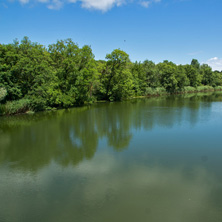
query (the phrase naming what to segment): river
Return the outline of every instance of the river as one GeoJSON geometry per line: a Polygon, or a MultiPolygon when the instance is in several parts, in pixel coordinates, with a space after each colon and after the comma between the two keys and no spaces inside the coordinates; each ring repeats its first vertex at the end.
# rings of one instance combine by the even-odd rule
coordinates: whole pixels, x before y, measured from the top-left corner
{"type": "Polygon", "coordinates": [[[23,115],[0,117],[0,222],[146,222],[222,222],[222,92],[215,93],[189,94],[184,95],[130,100],[125,102],[103,103],[71,109],[37,113],[33,115],[23,115]]]}

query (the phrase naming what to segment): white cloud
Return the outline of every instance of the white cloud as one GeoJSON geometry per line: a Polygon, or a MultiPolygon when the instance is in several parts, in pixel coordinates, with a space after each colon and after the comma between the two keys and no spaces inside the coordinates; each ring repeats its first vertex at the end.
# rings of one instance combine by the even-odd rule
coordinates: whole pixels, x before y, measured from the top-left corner
{"type": "Polygon", "coordinates": [[[64,3],[60,0],[54,0],[47,6],[48,8],[49,9],[58,10],[62,8],[64,3]]]}
{"type": "Polygon", "coordinates": [[[65,4],[76,4],[74,3],[80,2],[81,7],[90,10],[96,10],[100,11],[105,12],[109,10],[114,7],[118,7],[123,5],[124,4],[129,4],[134,3],[139,4],[143,7],[147,8],[152,4],[161,2],[161,0],[16,0],[19,1],[22,5],[27,4],[33,2],[37,2],[41,3],[46,4],[46,5],[48,9],[57,10],[61,9],[65,4]]]}
{"type": "Polygon", "coordinates": [[[207,64],[212,67],[213,70],[217,70],[222,71],[222,58],[215,57],[213,58],[212,58],[208,60],[205,62],[203,63],[207,64]]]}
{"type": "Polygon", "coordinates": [[[201,51],[197,51],[188,53],[188,55],[192,56],[196,55],[201,54],[203,53],[202,49],[201,51]]]}
{"type": "Polygon", "coordinates": [[[124,2],[124,0],[81,0],[82,4],[82,7],[88,9],[93,9],[100,10],[104,12],[110,9],[115,6],[121,6],[124,2]]]}
{"type": "Polygon", "coordinates": [[[29,0],[20,0],[18,1],[22,4],[26,4],[29,3],[29,0]]]}
{"type": "Polygon", "coordinates": [[[139,4],[143,7],[147,8],[150,7],[151,4],[154,3],[158,3],[162,1],[160,0],[150,0],[148,1],[140,1],[139,4]]]}
{"type": "Polygon", "coordinates": [[[146,8],[148,8],[150,6],[151,2],[152,1],[142,1],[141,0],[140,5],[146,8]]]}

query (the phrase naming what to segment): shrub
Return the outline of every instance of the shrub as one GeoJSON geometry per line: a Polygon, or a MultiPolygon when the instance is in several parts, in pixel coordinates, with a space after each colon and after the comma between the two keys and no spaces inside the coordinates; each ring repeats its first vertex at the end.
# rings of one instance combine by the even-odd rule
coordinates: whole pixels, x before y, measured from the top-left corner
{"type": "Polygon", "coordinates": [[[38,111],[42,111],[46,109],[47,102],[46,99],[45,99],[41,97],[33,97],[35,96],[31,97],[28,99],[29,103],[29,108],[31,108],[31,110],[38,111]]]}
{"type": "Polygon", "coordinates": [[[222,90],[222,86],[217,86],[213,88],[216,90],[222,90]]]}
{"type": "Polygon", "coordinates": [[[156,94],[155,93],[155,89],[150,87],[147,87],[145,91],[145,95],[147,96],[156,94]]]}
{"type": "Polygon", "coordinates": [[[155,88],[147,87],[145,93],[146,96],[157,95],[163,95],[167,94],[166,89],[163,87],[159,87],[155,88]]]}
{"type": "Polygon", "coordinates": [[[184,86],[184,91],[185,93],[190,92],[196,92],[196,88],[195,87],[187,86],[185,88],[184,86]]]}
{"type": "Polygon", "coordinates": [[[214,91],[214,88],[211,86],[206,85],[204,86],[198,86],[197,88],[197,92],[210,91],[214,91]]]}
{"type": "Polygon", "coordinates": [[[165,88],[163,87],[158,87],[155,89],[156,95],[162,95],[167,94],[167,92],[165,88]]]}
{"type": "Polygon", "coordinates": [[[9,115],[13,114],[24,113],[30,110],[31,110],[30,105],[30,100],[26,99],[20,99],[22,100],[8,101],[6,104],[2,105],[1,104],[0,110],[0,114],[5,115],[9,115]]]}
{"type": "Polygon", "coordinates": [[[3,99],[4,101],[4,97],[5,98],[7,94],[7,90],[5,88],[1,87],[0,90],[0,103],[3,99]]]}

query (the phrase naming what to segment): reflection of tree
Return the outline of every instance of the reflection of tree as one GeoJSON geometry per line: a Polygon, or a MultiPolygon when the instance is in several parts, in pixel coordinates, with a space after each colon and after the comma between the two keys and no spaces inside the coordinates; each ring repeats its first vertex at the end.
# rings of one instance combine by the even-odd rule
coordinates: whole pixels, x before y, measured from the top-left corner
{"type": "Polygon", "coordinates": [[[59,142],[57,145],[56,159],[62,164],[65,165],[72,164],[76,165],[85,158],[89,159],[93,157],[96,151],[98,144],[98,135],[95,130],[94,124],[91,120],[93,120],[86,110],[81,111],[76,113],[74,109],[71,112],[60,121],[60,129],[61,129],[59,138],[59,142]]]}
{"type": "Polygon", "coordinates": [[[133,106],[129,103],[125,102],[121,103],[110,103],[107,110],[107,106],[105,107],[106,111],[106,116],[105,114],[99,123],[98,126],[99,129],[105,129],[106,127],[106,136],[108,140],[108,144],[116,150],[121,150],[127,147],[128,147],[130,140],[132,136],[131,135],[130,130],[132,126],[132,120],[131,122],[133,111],[133,106]]]}
{"type": "Polygon", "coordinates": [[[138,130],[142,129],[149,130],[156,126],[166,127],[168,128],[173,127],[176,122],[180,124],[183,120],[187,120],[193,125],[197,123],[199,119],[199,113],[202,108],[210,114],[211,101],[222,101],[222,93],[217,93],[210,96],[205,96],[208,94],[193,94],[177,96],[132,100],[126,102],[116,103],[103,103],[94,105],[91,107],[85,107],[66,110],[62,110],[52,113],[41,113],[31,116],[24,115],[20,116],[1,118],[0,123],[0,162],[8,162],[12,167],[35,171],[53,161],[65,166],[70,164],[76,165],[85,159],[90,159],[95,155],[100,139],[106,138],[109,146],[116,150],[120,151],[128,147],[132,138],[133,130],[138,130]]]}

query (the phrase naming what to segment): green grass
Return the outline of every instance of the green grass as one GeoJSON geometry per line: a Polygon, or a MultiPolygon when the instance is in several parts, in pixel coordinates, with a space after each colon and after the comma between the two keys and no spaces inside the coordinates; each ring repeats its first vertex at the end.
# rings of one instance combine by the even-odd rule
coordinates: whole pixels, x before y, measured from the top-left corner
{"type": "Polygon", "coordinates": [[[165,88],[161,87],[154,88],[148,87],[146,89],[145,96],[156,96],[163,95],[167,94],[167,92],[165,88]]]}
{"type": "Polygon", "coordinates": [[[7,92],[5,88],[1,87],[0,90],[0,101],[4,100],[7,94],[7,92]]]}
{"type": "Polygon", "coordinates": [[[196,92],[196,88],[195,87],[187,86],[185,87],[184,88],[184,93],[189,93],[196,92]]]}
{"type": "Polygon", "coordinates": [[[197,89],[197,92],[212,91],[214,91],[214,88],[211,86],[206,86],[208,85],[204,86],[199,86],[195,89],[197,89]]]}
{"type": "Polygon", "coordinates": [[[222,90],[222,86],[217,86],[213,88],[216,90],[222,90]]]}
{"type": "Polygon", "coordinates": [[[31,106],[30,107],[31,103],[30,100],[26,99],[20,99],[22,100],[10,101],[9,101],[5,104],[1,104],[0,107],[0,115],[9,115],[21,113],[24,113],[28,111],[32,111],[31,106]]]}

